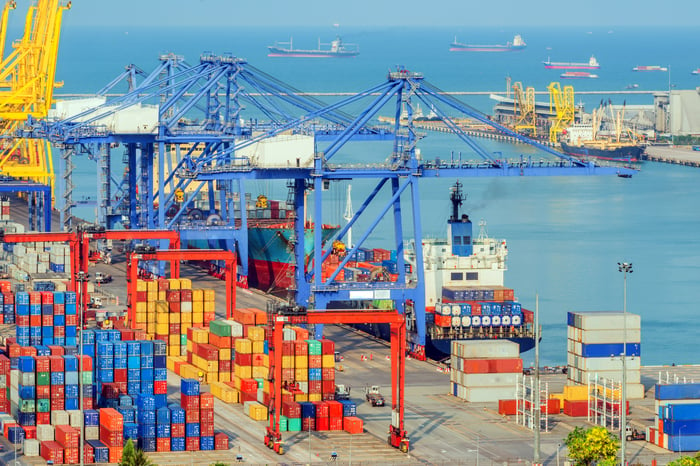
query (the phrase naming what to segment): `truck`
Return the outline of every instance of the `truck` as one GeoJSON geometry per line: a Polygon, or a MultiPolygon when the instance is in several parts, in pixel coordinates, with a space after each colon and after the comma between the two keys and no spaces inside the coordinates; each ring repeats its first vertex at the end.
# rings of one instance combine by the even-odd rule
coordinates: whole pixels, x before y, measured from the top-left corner
{"type": "Polygon", "coordinates": [[[373,385],[373,386],[365,388],[366,397],[366,401],[370,403],[374,407],[381,406],[385,406],[385,399],[381,394],[380,389],[378,385],[373,385]]]}
{"type": "Polygon", "coordinates": [[[95,283],[98,284],[103,284],[112,282],[113,278],[112,275],[101,272],[96,272],[95,277],[95,283]]]}
{"type": "Polygon", "coordinates": [[[101,297],[92,297],[91,295],[89,305],[88,307],[91,309],[98,309],[102,308],[103,305],[101,297]]]}
{"type": "Polygon", "coordinates": [[[351,387],[343,384],[337,384],[335,387],[335,395],[334,397],[336,401],[345,400],[349,400],[350,398],[350,393],[351,387]]]}
{"type": "Polygon", "coordinates": [[[629,441],[646,440],[646,435],[644,431],[633,427],[627,424],[626,429],[626,440],[629,441]]]}

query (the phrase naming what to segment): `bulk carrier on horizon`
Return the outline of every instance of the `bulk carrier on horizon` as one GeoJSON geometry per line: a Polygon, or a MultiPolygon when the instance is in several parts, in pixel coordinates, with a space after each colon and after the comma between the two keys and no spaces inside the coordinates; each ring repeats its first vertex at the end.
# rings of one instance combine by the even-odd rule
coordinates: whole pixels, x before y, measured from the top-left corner
{"type": "Polygon", "coordinates": [[[457,38],[451,43],[449,51],[452,52],[507,52],[523,50],[527,45],[520,35],[515,35],[512,42],[507,42],[506,44],[484,45],[480,45],[464,44],[457,41],[457,38]]]}

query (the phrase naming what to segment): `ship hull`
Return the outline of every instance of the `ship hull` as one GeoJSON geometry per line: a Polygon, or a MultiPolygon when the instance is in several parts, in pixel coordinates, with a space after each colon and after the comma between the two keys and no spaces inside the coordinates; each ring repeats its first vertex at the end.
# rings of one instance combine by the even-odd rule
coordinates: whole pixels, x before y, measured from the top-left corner
{"type": "Polygon", "coordinates": [[[473,45],[455,44],[451,44],[449,51],[452,52],[510,52],[523,50],[526,46],[518,46],[496,45],[473,45]]]}
{"type": "Polygon", "coordinates": [[[627,145],[610,149],[605,149],[593,147],[579,146],[572,146],[562,141],[561,146],[563,152],[572,156],[588,158],[590,157],[602,160],[630,162],[637,163],[642,161],[641,156],[644,151],[644,147],[639,145],[627,145]]]}
{"type": "Polygon", "coordinates": [[[281,57],[304,58],[333,58],[338,57],[345,58],[358,56],[360,52],[342,51],[334,52],[330,51],[312,50],[298,50],[290,49],[270,48],[269,50],[268,57],[281,57]]]}

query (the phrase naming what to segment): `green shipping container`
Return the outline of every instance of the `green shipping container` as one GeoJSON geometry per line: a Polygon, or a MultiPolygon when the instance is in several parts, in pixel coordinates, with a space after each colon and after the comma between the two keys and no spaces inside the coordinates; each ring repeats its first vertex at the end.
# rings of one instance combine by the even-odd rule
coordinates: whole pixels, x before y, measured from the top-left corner
{"type": "Polygon", "coordinates": [[[92,384],[93,382],[93,372],[91,371],[83,371],[82,374],[82,383],[85,384],[92,384]]]}
{"type": "Polygon", "coordinates": [[[209,323],[210,332],[218,336],[225,337],[231,337],[231,331],[232,327],[222,321],[218,321],[214,320],[209,323]]]}
{"type": "Polygon", "coordinates": [[[322,349],[321,342],[317,340],[305,340],[308,344],[308,354],[311,355],[322,355],[322,349]]]}
{"type": "Polygon", "coordinates": [[[285,416],[280,416],[279,424],[280,432],[284,432],[288,431],[288,418],[285,416]]]}
{"type": "Polygon", "coordinates": [[[39,386],[45,386],[50,385],[50,372],[37,372],[36,380],[36,384],[39,386]]]}
{"type": "Polygon", "coordinates": [[[36,404],[37,410],[37,412],[42,413],[46,413],[50,412],[50,400],[48,399],[39,399],[36,404]]]}
{"type": "Polygon", "coordinates": [[[26,400],[20,399],[19,407],[19,411],[25,413],[31,413],[36,411],[36,407],[35,400],[31,399],[30,400],[26,400]]]}
{"type": "Polygon", "coordinates": [[[287,431],[292,432],[300,432],[301,430],[301,418],[288,418],[287,421],[287,431]]]}

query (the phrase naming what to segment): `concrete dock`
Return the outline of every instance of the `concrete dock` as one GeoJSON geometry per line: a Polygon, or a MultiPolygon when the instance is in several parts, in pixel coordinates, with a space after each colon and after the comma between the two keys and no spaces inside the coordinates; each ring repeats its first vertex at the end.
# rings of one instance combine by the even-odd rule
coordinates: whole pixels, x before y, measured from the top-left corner
{"type": "Polygon", "coordinates": [[[693,150],[691,146],[652,145],[647,147],[642,157],[646,161],[666,163],[696,167],[700,167],[700,151],[693,150]]]}

